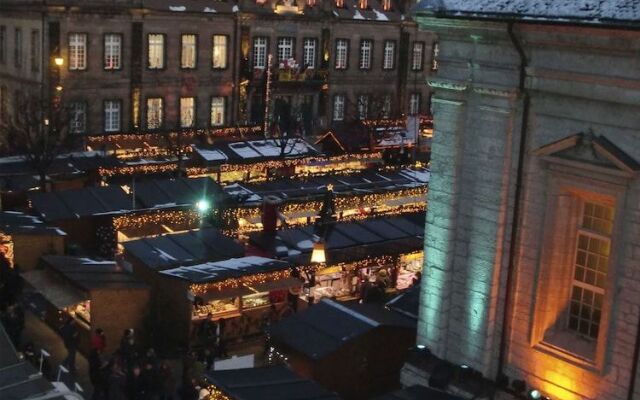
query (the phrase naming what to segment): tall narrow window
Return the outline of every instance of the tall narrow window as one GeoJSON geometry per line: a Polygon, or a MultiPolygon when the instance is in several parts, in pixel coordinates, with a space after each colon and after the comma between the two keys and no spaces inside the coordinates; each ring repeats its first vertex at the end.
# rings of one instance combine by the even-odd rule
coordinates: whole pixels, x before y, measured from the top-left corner
{"type": "Polygon", "coordinates": [[[438,69],[438,64],[439,48],[439,44],[436,42],[433,43],[432,51],[431,70],[433,71],[437,71],[438,69]]]}
{"type": "Polygon", "coordinates": [[[358,119],[363,120],[367,119],[368,115],[369,101],[369,96],[367,95],[359,95],[357,99],[357,101],[358,119]]]}
{"type": "Polygon", "coordinates": [[[410,95],[409,108],[409,114],[411,115],[415,115],[419,113],[420,111],[420,101],[421,97],[420,93],[413,93],[410,95]]]}
{"type": "Polygon", "coordinates": [[[210,117],[212,126],[220,126],[224,125],[225,121],[225,97],[212,97],[211,102],[211,113],[210,117]]]}
{"type": "Polygon", "coordinates": [[[605,292],[605,285],[609,264],[610,244],[614,214],[614,209],[608,206],[589,202],[585,202],[583,206],[582,222],[578,228],[575,263],[571,295],[571,303],[569,313],[568,328],[587,338],[598,339],[602,309],[605,292]]]}
{"type": "Polygon", "coordinates": [[[40,31],[36,29],[31,31],[30,50],[30,60],[31,68],[32,72],[38,72],[40,69],[40,31]]]}
{"type": "Polygon", "coordinates": [[[14,35],[14,64],[16,68],[21,68],[23,63],[23,55],[22,30],[19,28],[15,28],[14,35]]]}
{"type": "Polygon", "coordinates": [[[344,2],[344,0],[335,0],[336,8],[343,8],[345,7],[344,2]]]}
{"type": "Polygon", "coordinates": [[[423,69],[423,65],[424,43],[420,42],[414,42],[412,49],[412,56],[411,67],[413,71],[418,71],[423,69]]]}
{"type": "Polygon", "coordinates": [[[316,4],[316,0],[307,0],[306,3],[308,7],[314,7],[316,4]]]}
{"type": "Polygon", "coordinates": [[[343,121],[344,119],[345,105],[345,96],[343,95],[335,95],[334,97],[333,108],[333,120],[336,121],[343,121]]]}
{"type": "Polygon", "coordinates": [[[196,68],[197,52],[197,38],[195,34],[182,34],[181,37],[181,68],[186,69],[192,69],[196,68]]]}
{"type": "Polygon", "coordinates": [[[108,100],[104,102],[104,132],[115,132],[120,131],[121,127],[121,102],[118,100],[108,100]]]}
{"type": "Polygon", "coordinates": [[[255,37],[253,40],[253,64],[254,68],[258,68],[263,69],[266,67],[266,61],[268,41],[267,37],[255,37]]]}
{"type": "Polygon", "coordinates": [[[1,27],[0,25],[0,63],[4,64],[6,61],[6,26],[2,25],[1,27]]]}
{"type": "Polygon", "coordinates": [[[359,68],[362,69],[367,70],[371,68],[371,60],[372,48],[373,44],[372,40],[365,40],[367,39],[361,41],[360,48],[360,57],[359,68]]]}
{"type": "Polygon", "coordinates": [[[0,86],[0,126],[3,126],[7,121],[8,116],[7,114],[8,94],[7,87],[3,85],[4,86],[0,86]]]}
{"type": "Polygon", "coordinates": [[[163,119],[163,99],[158,97],[159,98],[147,98],[147,116],[146,120],[148,129],[158,129],[162,127],[163,119]]]}
{"type": "Polygon", "coordinates": [[[336,69],[347,69],[348,51],[348,39],[336,39],[336,44],[335,68],[336,69]]]}
{"type": "Polygon", "coordinates": [[[153,33],[148,35],[148,43],[147,47],[148,53],[148,69],[163,69],[165,62],[165,38],[164,34],[153,33]]]}
{"type": "Polygon", "coordinates": [[[395,65],[395,45],[396,45],[394,41],[385,41],[384,45],[383,62],[383,69],[388,70],[394,69],[395,65]]]}
{"type": "Polygon", "coordinates": [[[391,11],[392,6],[391,1],[392,0],[382,0],[382,6],[384,11],[391,11]]]}
{"type": "Polygon", "coordinates": [[[87,35],[79,33],[71,33],[69,36],[69,70],[86,70],[87,52],[87,35]]]}
{"type": "Polygon", "coordinates": [[[279,63],[289,59],[293,57],[293,48],[294,38],[290,37],[279,37],[278,40],[278,61],[279,63]]]}
{"type": "Polygon", "coordinates": [[[85,133],[86,129],[86,102],[74,102],[70,104],[69,127],[70,132],[76,134],[80,134],[85,133]]]}
{"type": "Polygon", "coordinates": [[[364,10],[368,8],[368,1],[366,0],[360,0],[358,1],[359,5],[359,8],[364,10]]]}
{"type": "Polygon", "coordinates": [[[192,97],[184,97],[180,99],[180,128],[189,128],[194,126],[195,118],[195,99],[192,97]]]}
{"type": "Polygon", "coordinates": [[[104,70],[117,70],[121,68],[122,37],[120,34],[106,34],[104,37],[104,70]]]}
{"type": "Polygon", "coordinates": [[[224,35],[214,35],[212,41],[212,67],[215,69],[223,69],[227,68],[228,37],[224,35]]]}
{"type": "Polygon", "coordinates": [[[311,68],[315,68],[316,64],[316,56],[317,40],[312,38],[304,39],[303,46],[303,65],[311,68]]]}
{"type": "Polygon", "coordinates": [[[389,95],[385,95],[383,99],[381,117],[385,119],[386,119],[390,118],[391,112],[391,96],[389,95]]]}

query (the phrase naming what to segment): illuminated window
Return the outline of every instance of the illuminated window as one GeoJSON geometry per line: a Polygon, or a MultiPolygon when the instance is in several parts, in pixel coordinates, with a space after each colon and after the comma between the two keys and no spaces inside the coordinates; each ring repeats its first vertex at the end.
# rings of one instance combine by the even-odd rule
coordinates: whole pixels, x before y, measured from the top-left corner
{"type": "Polygon", "coordinates": [[[36,29],[31,31],[30,54],[30,60],[31,68],[32,72],[38,72],[40,67],[40,31],[36,29]]]}
{"type": "Polygon", "coordinates": [[[360,46],[360,56],[359,69],[371,69],[371,57],[373,44],[373,40],[362,40],[360,46]]]}
{"type": "Polygon", "coordinates": [[[197,36],[194,34],[183,34],[181,37],[181,68],[186,69],[192,69],[196,68],[197,58],[197,36]]]}
{"type": "Polygon", "coordinates": [[[118,100],[108,100],[104,102],[104,132],[116,132],[120,131],[121,127],[121,102],[118,100]]]}
{"type": "Polygon", "coordinates": [[[157,129],[161,128],[163,121],[163,98],[147,98],[147,116],[146,120],[148,129],[157,129]]]}
{"type": "Polygon", "coordinates": [[[303,46],[303,65],[311,68],[315,68],[316,60],[316,56],[317,40],[312,38],[304,39],[303,46]]]}
{"type": "Polygon", "coordinates": [[[164,48],[165,38],[164,34],[148,34],[148,69],[164,69],[164,48]]]}
{"type": "Polygon", "coordinates": [[[122,36],[118,34],[106,34],[104,37],[104,70],[116,70],[121,68],[121,56],[122,40],[122,36]]]}
{"type": "Polygon", "coordinates": [[[386,11],[390,11],[391,9],[391,0],[383,0],[382,2],[383,10],[386,11]]]}
{"type": "Polygon", "coordinates": [[[368,4],[367,0],[359,0],[359,8],[364,10],[368,8],[368,4]]]}
{"type": "MultiPolygon", "coordinates": [[[[86,127],[86,102],[74,102],[70,104],[69,109],[70,113],[69,118],[69,129],[71,133],[78,134],[85,133],[86,127]]],[[[106,113],[106,106],[105,111],[106,113]]],[[[106,131],[106,124],[105,129],[106,131]]]]}
{"type": "Polygon", "coordinates": [[[339,8],[344,8],[344,0],[335,0],[336,7],[339,8]]]}
{"type": "Polygon", "coordinates": [[[348,55],[348,39],[336,39],[336,45],[335,68],[338,69],[347,69],[348,63],[347,65],[348,55]]]}
{"type": "Polygon", "coordinates": [[[278,49],[277,47],[278,55],[278,62],[282,62],[289,59],[293,57],[293,45],[294,39],[291,37],[279,37],[278,40],[278,49]]]}
{"type": "Polygon", "coordinates": [[[316,4],[316,0],[307,0],[307,6],[312,7],[314,7],[316,4]]]}
{"type": "Polygon", "coordinates": [[[345,105],[345,96],[343,95],[335,95],[334,97],[333,108],[333,120],[336,121],[343,121],[344,119],[345,105]]]}
{"type": "Polygon", "coordinates": [[[211,102],[211,113],[210,117],[212,126],[220,126],[224,125],[225,121],[225,97],[212,97],[211,102]]]}
{"type": "Polygon", "coordinates": [[[69,70],[86,70],[87,50],[87,34],[73,33],[69,35],[69,70]]]}
{"type": "Polygon", "coordinates": [[[388,70],[392,70],[395,66],[395,45],[396,45],[394,41],[385,41],[384,45],[383,62],[383,69],[388,70]]]}
{"type": "Polygon", "coordinates": [[[195,98],[191,97],[184,97],[180,99],[180,128],[189,128],[194,126],[195,118],[195,98]]]}
{"type": "Polygon", "coordinates": [[[368,116],[369,100],[369,96],[367,95],[359,95],[357,99],[357,101],[358,119],[363,120],[365,120],[368,116]]]}
{"type": "Polygon", "coordinates": [[[432,51],[432,55],[431,70],[433,71],[437,71],[438,69],[438,64],[439,48],[439,44],[436,42],[433,43],[432,51]]]}
{"type": "Polygon", "coordinates": [[[413,71],[418,71],[423,69],[423,65],[424,43],[420,42],[414,42],[412,49],[412,58],[411,67],[413,71]]]}
{"type": "Polygon", "coordinates": [[[212,67],[215,69],[223,69],[227,68],[227,55],[228,37],[225,35],[214,35],[212,42],[212,67]]]}
{"type": "Polygon", "coordinates": [[[609,266],[610,244],[610,236],[612,231],[614,212],[612,207],[586,201],[583,205],[582,222],[578,229],[574,270],[568,326],[569,329],[578,333],[582,336],[597,340],[605,292],[605,284],[609,266]]]}
{"type": "Polygon", "coordinates": [[[420,111],[420,103],[421,97],[420,93],[413,93],[410,95],[409,108],[409,114],[411,115],[415,115],[419,113],[420,111]]]}
{"type": "Polygon", "coordinates": [[[266,61],[268,41],[267,37],[255,37],[253,40],[253,64],[254,68],[258,68],[263,69],[266,67],[266,61]]]}

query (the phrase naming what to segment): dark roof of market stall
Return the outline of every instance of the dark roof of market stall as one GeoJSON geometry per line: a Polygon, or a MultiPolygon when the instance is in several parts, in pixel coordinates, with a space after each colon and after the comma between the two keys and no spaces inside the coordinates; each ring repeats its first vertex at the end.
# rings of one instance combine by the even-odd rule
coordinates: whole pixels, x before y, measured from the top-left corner
{"type": "Polygon", "coordinates": [[[321,359],[337,350],[348,342],[382,326],[404,329],[415,330],[416,322],[373,304],[359,304],[349,305],[331,300],[323,299],[316,305],[276,323],[271,329],[271,334],[275,341],[283,344],[313,359],[321,359]]]}
{"type": "Polygon", "coordinates": [[[0,230],[8,234],[44,235],[63,236],[67,234],[58,228],[46,225],[42,220],[37,217],[19,212],[9,211],[0,212],[0,230]]]}
{"type": "Polygon", "coordinates": [[[420,285],[415,285],[404,292],[398,295],[385,304],[389,309],[418,320],[419,307],[420,285]]]}
{"type": "MultiPolygon", "coordinates": [[[[342,250],[356,247],[375,246],[382,251],[386,248],[380,246],[403,241],[411,242],[415,247],[420,248],[424,231],[425,213],[413,213],[391,217],[384,217],[347,222],[334,223],[330,232],[325,238],[326,250],[342,250]]],[[[250,239],[253,244],[264,250],[269,250],[280,256],[293,256],[311,252],[314,240],[314,227],[308,225],[278,231],[275,237],[267,236],[260,232],[250,234],[250,239]]]]}
{"type": "Polygon", "coordinates": [[[397,171],[376,171],[368,170],[348,175],[330,175],[297,179],[281,179],[255,184],[237,183],[224,187],[225,192],[239,201],[247,203],[261,201],[264,196],[274,195],[284,199],[317,197],[327,192],[327,185],[332,185],[333,190],[338,196],[342,193],[373,193],[427,185],[431,173],[426,169],[419,168],[417,169],[404,169],[397,171]]]}
{"type": "Polygon", "coordinates": [[[57,273],[71,282],[77,287],[86,291],[94,289],[119,288],[134,288],[147,287],[131,274],[125,271],[113,261],[109,261],[97,260],[85,257],[50,255],[41,257],[42,262],[48,266],[57,273]]]}
{"type": "Polygon", "coordinates": [[[205,374],[208,381],[233,399],[244,400],[297,400],[301,399],[316,400],[337,400],[341,398],[336,394],[331,392],[314,381],[300,377],[284,366],[272,366],[267,367],[213,371],[205,374]]]}
{"type": "Polygon", "coordinates": [[[207,199],[213,202],[221,201],[224,194],[220,186],[212,179],[207,177],[191,178],[186,178],[167,179],[153,179],[136,182],[135,187],[135,195],[138,208],[167,208],[192,205],[203,199],[207,199]]]}
{"type": "Polygon", "coordinates": [[[224,235],[214,228],[207,228],[186,232],[139,239],[123,243],[126,253],[133,256],[149,268],[156,269],[165,269],[181,265],[210,261],[222,260],[235,257],[242,257],[244,253],[244,248],[232,238],[224,235]]]}
{"type": "Polygon", "coordinates": [[[415,385],[376,397],[372,400],[461,400],[464,398],[439,390],[419,385],[415,385]]]}
{"type": "Polygon", "coordinates": [[[262,257],[252,256],[247,257],[233,258],[226,260],[214,262],[209,262],[201,264],[188,266],[184,266],[172,269],[161,271],[162,274],[182,279],[192,283],[203,283],[221,281],[226,279],[252,275],[288,269],[290,264],[286,262],[262,257]]]}
{"type": "Polygon", "coordinates": [[[49,221],[73,219],[90,216],[127,213],[131,211],[133,206],[131,198],[125,193],[123,189],[117,186],[108,186],[106,187],[89,187],[73,190],[67,190],[44,193],[40,192],[30,194],[29,197],[33,209],[39,213],[45,220],[49,221]]]}

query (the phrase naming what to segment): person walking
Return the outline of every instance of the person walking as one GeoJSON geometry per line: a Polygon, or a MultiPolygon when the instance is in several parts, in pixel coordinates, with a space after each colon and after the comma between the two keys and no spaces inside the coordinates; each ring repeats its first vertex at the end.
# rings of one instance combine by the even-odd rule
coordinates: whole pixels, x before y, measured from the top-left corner
{"type": "Polygon", "coordinates": [[[97,328],[94,332],[91,339],[91,350],[95,349],[101,356],[105,352],[106,348],[106,337],[103,330],[101,328],[97,328]]]}
{"type": "Polygon", "coordinates": [[[77,350],[79,333],[77,327],[75,319],[74,320],[70,315],[67,320],[61,329],[61,334],[63,341],[65,347],[67,351],[67,355],[63,363],[69,370],[71,374],[75,374],[76,370],[75,361],[76,363],[76,354],[77,350]]]}

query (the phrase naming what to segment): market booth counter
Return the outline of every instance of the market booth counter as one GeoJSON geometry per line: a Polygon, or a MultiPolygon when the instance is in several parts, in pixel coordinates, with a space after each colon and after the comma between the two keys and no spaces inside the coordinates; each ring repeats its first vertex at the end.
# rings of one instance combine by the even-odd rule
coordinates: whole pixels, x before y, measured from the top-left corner
{"type": "Polygon", "coordinates": [[[214,321],[224,320],[225,328],[224,340],[233,340],[261,333],[264,320],[270,311],[271,303],[281,308],[286,299],[286,293],[291,288],[300,288],[302,284],[301,280],[291,277],[290,263],[261,257],[251,256],[180,267],[157,272],[154,290],[163,295],[154,297],[155,301],[156,319],[166,346],[187,346],[197,340],[198,327],[210,312],[214,321]]]}
{"type": "Polygon", "coordinates": [[[370,280],[381,279],[385,281],[388,292],[403,290],[412,285],[417,273],[422,271],[423,255],[424,213],[412,213],[389,217],[334,223],[325,238],[326,263],[312,266],[309,259],[313,248],[315,230],[313,226],[296,227],[278,231],[275,237],[258,233],[250,234],[250,242],[253,246],[271,256],[289,259],[300,264],[303,270],[313,271],[315,285],[309,289],[308,296],[316,301],[326,297],[344,300],[355,298],[361,294],[363,285],[370,280]]]}
{"type": "Polygon", "coordinates": [[[102,327],[107,338],[107,353],[116,350],[118,341],[125,329],[132,328],[139,332],[143,332],[143,321],[148,310],[149,296],[149,287],[137,280],[130,274],[125,272],[112,261],[100,261],[87,258],[63,256],[43,256],[40,263],[41,269],[29,271],[22,275],[26,282],[44,299],[45,309],[44,319],[55,330],[59,329],[67,316],[74,318],[80,331],[80,350],[88,354],[91,331],[102,327]]]}

